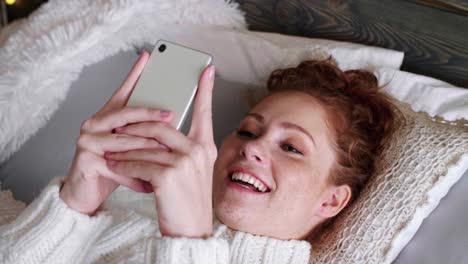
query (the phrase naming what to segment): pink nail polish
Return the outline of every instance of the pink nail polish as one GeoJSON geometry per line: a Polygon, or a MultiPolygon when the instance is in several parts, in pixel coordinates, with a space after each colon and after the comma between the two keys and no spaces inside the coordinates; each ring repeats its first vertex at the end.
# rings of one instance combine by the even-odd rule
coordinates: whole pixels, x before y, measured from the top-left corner
{"type": "Polygon", "coordinates": [[[160,116],[163,117],[168,117],[170,115],[170,111],[168,110],[161,110],[160,112],[160,116]]]}
{"type": "Polygon", "coordinates": [[[209,78],[212,79],[214,78],[215,68],[215,67],[213,64],[211,67],[210,65],[209,74],[209,78]]]}

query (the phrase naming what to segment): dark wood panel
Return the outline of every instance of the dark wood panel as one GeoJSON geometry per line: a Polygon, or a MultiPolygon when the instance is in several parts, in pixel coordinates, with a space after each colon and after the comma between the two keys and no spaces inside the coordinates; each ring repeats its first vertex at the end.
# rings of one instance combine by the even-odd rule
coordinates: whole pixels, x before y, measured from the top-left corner
{"type": "Polygon", "coordinates": [[[433,7],[456,13],[463,15],[466,15],[468,12],[468,1],[466,0],[408,0],[414,2],[419,3],[433,7]]]}
{"type": "MultiPolygon", "coordinates": [[[[313,1],[287,0],[236,0],[245,12],[249,29],[318,38],[322,38],[359,43],[387,48],[406,52],[402,70],[435,77],[459,86],[468,88],[468,15],[464,15],[462,8],[455,12],[447,11],[429,6],[434,0],[348,0],[313,1]]],[[[461,4],[461,0],[446,0],[446,1],[461,4]]]]}

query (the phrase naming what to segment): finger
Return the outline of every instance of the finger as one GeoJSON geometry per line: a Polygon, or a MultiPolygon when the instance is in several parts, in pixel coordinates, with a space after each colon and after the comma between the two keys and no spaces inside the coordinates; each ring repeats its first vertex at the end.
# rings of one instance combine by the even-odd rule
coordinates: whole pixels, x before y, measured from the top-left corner
{"type": "Polygon", "coordinates": [[[99,134],[84,134],[79,137],[77,144],[79,147],[91,152],[97,155],[103,156],[107,152],[119,152],[126,151],[134,149],[157,148],[164,149],[157,141],[153,139],[123,134],[118,134],[103,133],[99,134]]]}
{"type": "Polygon", "coordinates": [[[107,160],[106,164],[109,170],[116,174],[126,178],[130,178],[139,179],[151,183],[153,187],[158,186],[158,185],[155,181],[159,177],[154,177],[151,175],[156,175],[167,167],[155,163],[151,163],[140,161],[123,161],[107,160]]]}
{"type": "Polygon", "coordinates": [[[140,122],[142,123],[131,124],[124,127],[120,127],[116,129],[116,133],[122,133],[134,136],[149,138],[152,138],[158,142],[168,147],[170,151],[174,151],[182,153],[189,153],[192,146],[192,142],[181,132],[173,127],[169,124],[161,122],[140,122]]]}
{"type": "Polygon", "coordinates": [[[100,171],[99,169],[100,173],[101,176],[109,178],[113,180],[121,185],[131,189],[137,192],[141,192],[148,193],[152,192],[151,184],[147,181],[138,178],[128,177],[116,173],[108,168],[107,163],[105,160],[101,159],[100,166],[99,165],[100,171]]]}
{"type": "Polygon", "coordinates": [[[128,99],[132,92],[134,87],[137,82],[149,59],[149,53],[144,50],[132,68],[130,72],[125,80],[118,89],[112,96],[102,109],[101,111],[106,111],[122,107],[126,104],[128,99]]]}
{"type": "Polygon", "coordinates": [[[104,113],[102,116],[97,117],[93,118],[91,122],[85,130],[90,133],[102,132],[106,132],[110,131],[115,128],[127,125],[128,124],[149,121],[153,121],[170,122],[173,117],[172,112],[168,110],[154,108],[140,107],[124,107],[117,110],[104,113]]]}
{"type": "Polygon", "coordinates": [[[194,139],[199,143],[211,143],[213,140],[212,111],[212,95],[214,83],[214,79],[215,69],[213,65],[206,68],[203,72],[201,77],[199,81],[199,86],[195,100],[194,105],[192,120],[190,130],[188,136],[194,139]]]}
{"type": "Polygon", "coordinates": [[[158,149],[139,149],[137,150],[132,150],[124,152],[106,153],[104,157],[109,160],[109,159],[117,161],[142,161],[147,162],[156,163],[163,166],[170,166],[174,167],[174,164],[177,159],[177,155],[172,152],[168,152],[164,150],[158,149]]]}
{"type": "Polygon", "coordinates": [[[82,151],[78,157],[78,162],[82,163],[86,163],[86,165],[93,169],[96,173],[102,177],[113,180],[119,184],[125,186],[134,190],[138,192],[151,192],[151,188],[147,188],[148,183],[140,179],[136,179],[129,177],[122,177],[122,175],[119,175],[108,169],[105,159],[100,156],[88,151],[82,151]]]}

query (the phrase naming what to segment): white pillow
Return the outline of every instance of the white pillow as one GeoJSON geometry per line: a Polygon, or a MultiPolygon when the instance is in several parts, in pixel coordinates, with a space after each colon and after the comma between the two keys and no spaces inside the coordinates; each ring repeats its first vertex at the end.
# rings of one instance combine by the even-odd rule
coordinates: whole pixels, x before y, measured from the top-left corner
{"type": "Polygon", "coordinates": [[[438,115],[448,120],[463,119],[468,117],[468,89],[457,87],[440,80],[425,76],[402,71],[399,71],[403,58],[403,53],[391,50],[342,42],[285,35],[276,33],[258,32],[252,32],[253,35],[260,37],[280,47],[285,50],[298,49],[306,50],[311,48],[322,49],[332,55],[337,61],[339,67],[343,70],[363,68],[374,72],[378,78],[381,85],[390,84],[385,87],[386,91],[399,100],[409,103],[415,111],[423,111],[428,113],[432,116],[438,115]]]}

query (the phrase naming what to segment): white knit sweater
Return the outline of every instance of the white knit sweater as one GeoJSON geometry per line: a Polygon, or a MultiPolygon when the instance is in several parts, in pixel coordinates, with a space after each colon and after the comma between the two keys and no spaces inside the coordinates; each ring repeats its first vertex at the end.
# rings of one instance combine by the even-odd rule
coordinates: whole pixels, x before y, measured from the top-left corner
{"type": "Polygon", "coordinates": [[[59,189],[65,177],[57,177],[52,180],[35,200],[13,221],[0,227],[0,263],[6,264],[13,263],[17,264],[22,263],[304,263],[308,263],[311,249],[310,245],[307,241],[291,240],[282,240],[235,231],[215,220],[213,236],[207,239],[180,238],[162,237],[158,229],[156,219],[151,219],[134,211],[125,209],[110,209],[102,206],[93,217],[78,212],[68,207],[59,197],[59,189]]]}

